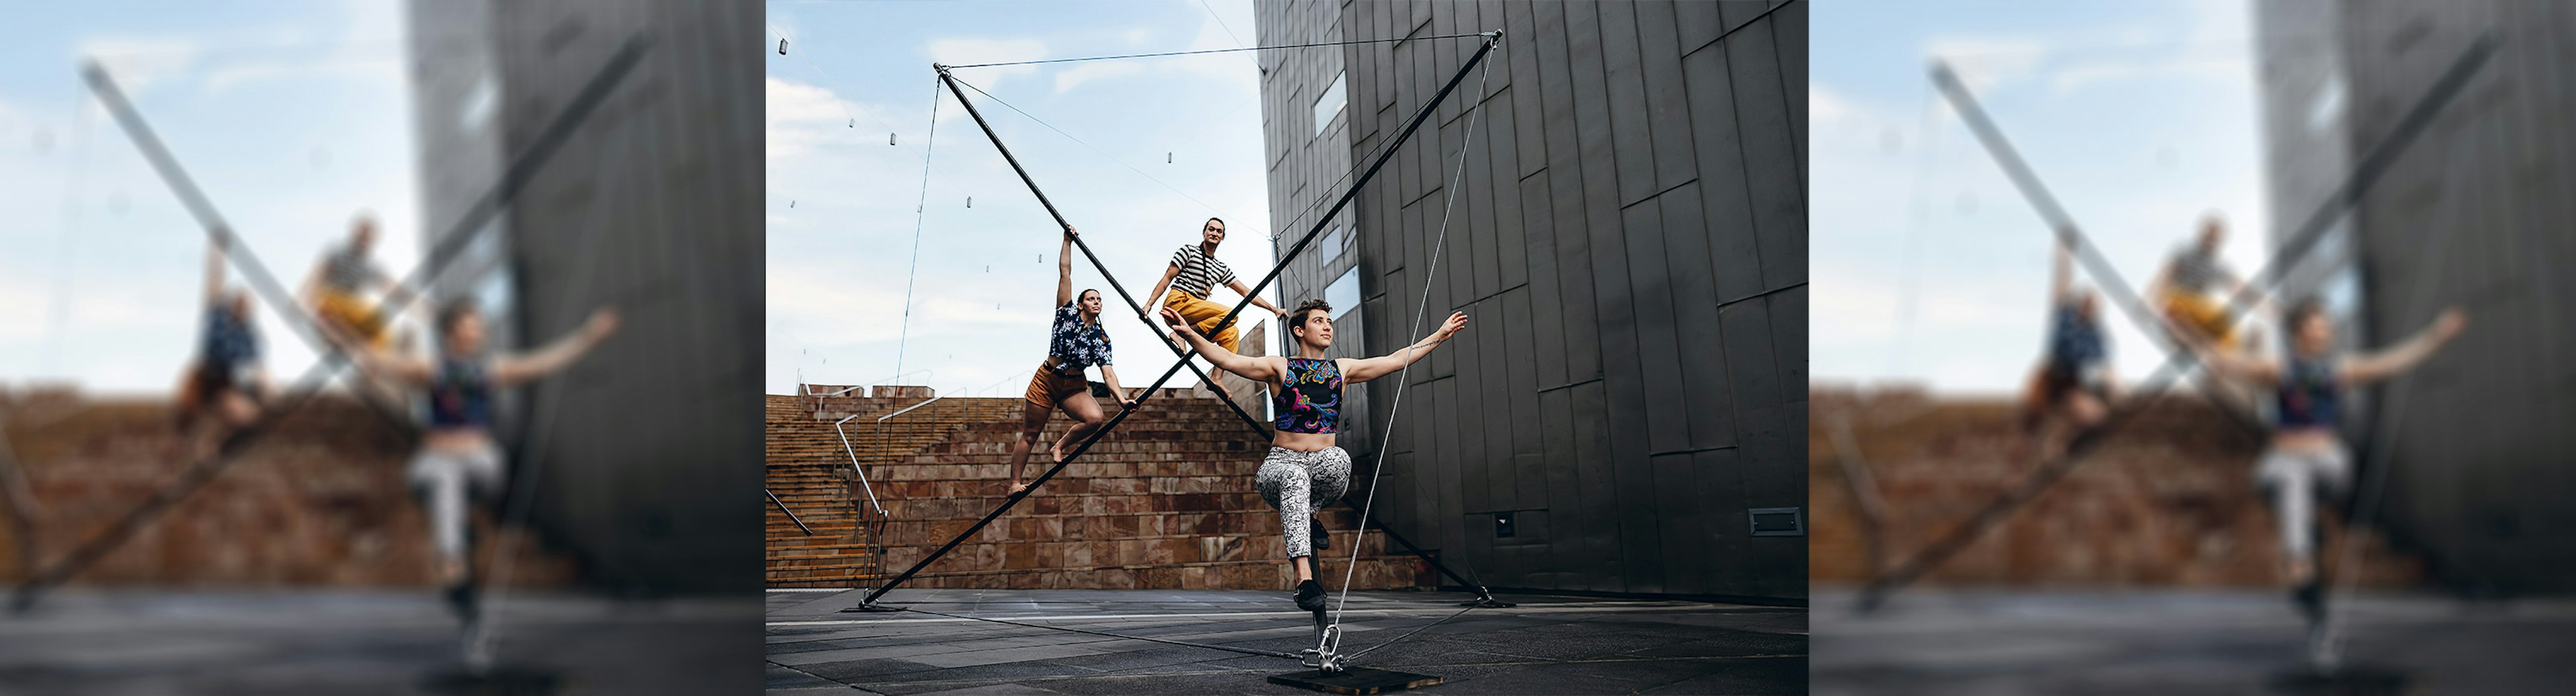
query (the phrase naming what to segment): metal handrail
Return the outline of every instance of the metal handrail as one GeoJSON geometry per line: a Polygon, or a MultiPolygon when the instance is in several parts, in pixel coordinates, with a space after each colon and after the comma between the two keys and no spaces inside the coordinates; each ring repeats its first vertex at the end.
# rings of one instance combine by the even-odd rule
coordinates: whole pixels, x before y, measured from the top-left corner
{"type": "MultiPolygon", "coordinates": [[[[836,396],[867,387],[869,384],[855,385],[831,392],[815,392],[810,388],[815,385],[805,384],[800,384],[800,388],[806,396],[836,396]]],[[[915,375],[935,375],[935,371],[931,369],[923,369],[899,374],[870,383],[877,385],[892,385],[907,377],[915,375]]]]}

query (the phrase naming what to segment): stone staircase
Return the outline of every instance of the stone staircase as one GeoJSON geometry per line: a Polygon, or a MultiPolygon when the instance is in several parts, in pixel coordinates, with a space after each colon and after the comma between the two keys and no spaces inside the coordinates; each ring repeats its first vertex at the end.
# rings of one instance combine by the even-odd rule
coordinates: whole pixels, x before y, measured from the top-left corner
{"type": "MultiPolygon", "coordinates": [[[[1923,579],[1925,584],[1967,586],[2277,587],[2285,583],[2273,514],[2253,482],[2254,463],[2266,441],[2196,395],[2162,396],[2044,493],[1923,579]]],[[[1917,552],[2019,481],[2039,463],[2016,450],[2021,434],[2016,403],[2003,398],[1932,398],[1919,392],[1811,389],[1809,500],[1811,581],[1861,584],[1874,573],[1852,476],[1847,477],[1834,430],[1844,423],[1884,507],[1879,541],[1892,564],[1917,552]]],[[[2426,578],[2424,563],[2373,535],[2363,538],[2361,580],[2372,587],[2415,586],[2426,578]]],[[[2339,517],[2331,515],[2321,551],[2336,552],[2343,538],[2339,517]]]]}
{"type": "MultiPolygon", "coordinates": [[[[412,435],[344,395],[325,393],[291,414],[210,481],[70,582],[75,584],[223,587],[320,586],[435,586],[428,522],[403,477],[415,443],[412,435]]],[[[162,488],[187,466],[171,424],[171,405],[155,400],[58,397],[40,405],[0,393],[0,419],[25,486],[34,533],[23,539],[9,523],[0,526],[0,579],[15,583],[33,572],[19,552],[32,540],[40,564],[51,563],[162,488]]],[[[578,578],[578,564],[522,529],[499,529],[486,510],[477,512],[479,566],[490,568],[503,539],[514,553],[511,586],[567,586],[578,578]]]]}
{"type": "MultiPolygon", "coordinates": [[[[910,586],[1039,589],[1283,589],[1290,585],[1276,515],[1251,486],[1266,446],[1221,401],[1184,388],[1159,395],[1034,495],[906,583],[910,586]]],[[[770,508],[768,574],[770,587],[865,587],[912,565],[988,513],[1007,496],[1009,446],[1016,436],[1023,402],[1020,398],[944,398],[889,420],[885,436],[875,435],[874,417],[924,402],[928,390],[882,387],[870,398],[769,396],[769,486],[814,532],[808,534],[774,506],[770,508]],[[854,413],[849,438],[889,519],[863,525],[836,470],[849,464],[831,422],[854,413]]],[[[1370,534],[1353,587],[1387,588],[1431,585],[1430,567],[1410,555],[1388,555],[1383,535],[1370,534]]],[[[1324,556],[1326,578],[1341,578],[1356,525],[1354,512],[1336,507],[1324,515],[1336,543],[1324,556]]],[[[1059,437],[1069,421],[1060,414],[1051,418],[1041,443],[1059,437]]],[[[1032,479],[1047,467],[1042,448],[1027,465],[1032,479]]]]}

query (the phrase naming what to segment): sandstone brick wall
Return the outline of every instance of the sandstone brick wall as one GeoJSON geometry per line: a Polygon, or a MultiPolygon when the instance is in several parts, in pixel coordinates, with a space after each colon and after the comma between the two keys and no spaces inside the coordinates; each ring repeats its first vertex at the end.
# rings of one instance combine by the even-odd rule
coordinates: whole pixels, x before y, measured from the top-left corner
{"type": "MultiPolygon", "coordinates": [[[[1266,449],[1219,400],[1169,389],[1028,499],[907,583],[907,587],[1283,589],[1290,585],[1277,516],[1252,487],[1252,475],[1266,449]]],[[[882,574],[896,573],[918,561],[1000,504],[1008,486],[1008,448],[1017,431],[1020,399],[949,399],[908,415],[963,412],[975,415],[939,425],[937,437],[869,465],[869,475],[891,519],[884,525],[882,574]]],[[[823,452],[812,440],[835,436],[829,422],[851,413],[869,414],[853,424],[921,401],[919,391],[836,402],[789,396],[771,396],[770,478],[773,492],[804,491],[816,468],[848,465],[836,439],[823,452]]],[[[848,535],[850,527],[832,517],[836,501],[827,495],[806,505],[790,504],[812,526],[808,509],[820,509],[829,527],[807,536],[772,509],[771,586],[866,586],[882,580],[840,572],[800,573],[796,565],[832,565],[788,552],[819,543],[805,537],[848,535]]],[[[1430,586],[1430,568],[1411,555],[1388,555],[1382,535],[1370,534],[1353,586],[1367,588],[1430,586]]],[[[1325,554],[1327,578],[1340,578],[1353,537],[1355,513],[1338,508],[1324,515],[1336,547],[1325,554]]],[[[1059,414],[1052,419],[1042,442],[1052,442],[1069,422],[1059,414]]],[[[1047,467],[1042,449],[1027,466],[1032,479],[1047,467]]]]}
{"type": "MultiPolygon", "coordinates": [[[[2283,583],[2275,519],[2254,485],[2251,472],[2264,442],[2195,395],[2162,398],[2046,492],[1923,580],[1928,584],[2039,586],[2269,587],[2283,583]]],[[[2038,462],[2013,456],[2020,435],[2015,404],[2005,399],[1936,399],[1913,390],[1813,389],[1809,439],[1810,580],[1829,583],[1864,583],[1873,572],[1850,478],[1846,478],[1832,429],[1845,422],[1887,511],[1881,527],[1889,564],[1913,554],[2021,479],[2038,462]]],[[[2365,539],[2363,580],[2377,586],[2415,585],[2424,580],[2422,563],[2375,538],[2365,539]]],[[[2328,551],[2342,539],[2338,525],[2328,525],[2328,551]]]]}
{"type": "MultiPolygon", "coordinates": [[[[353,400],[327,393],[296,412],[204,487],[175,506],[117,550],[71,581],[75,584],[185,586],[428,586],[436,584],[425,515],[401,478],[413,440],[353,400]]],[[[177,457],[168,404],[151,399],[85,400],[76,397],[30,398],[0,398],[0,418],[33,502],[36,552],[48,564],[164,486],[187,465],[177,457]]],[[[511,530],[519,556],[512,572],[514,585],[553,587],[576,579],[576,566],[529,535],[511,530]]],[[[0,526],[0,580],[14,583],[31,573],[18,557],[25,540],[9,524],[0,526]]],[[[489,516],[477,516],[482,539],[498,539],[489,516]]],[[[485,568],[498,544],[483,544],[485,568]]]]}

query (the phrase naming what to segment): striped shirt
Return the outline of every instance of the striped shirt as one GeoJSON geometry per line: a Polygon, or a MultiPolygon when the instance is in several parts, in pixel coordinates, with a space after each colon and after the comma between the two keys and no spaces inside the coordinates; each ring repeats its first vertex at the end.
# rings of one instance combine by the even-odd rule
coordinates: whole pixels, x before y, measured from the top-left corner
{"type": "Polygon", "coordinates": [[[1199,244],[1184,245],[1177,250],[1171,264],[1179,269],[1173,280],[1171,287],[1202,299],[1206,298],[1214,287],[1234,283],[1236,279],[1229,267],[1219,260],[1202,253],[1199,244]]]}
{"type": "Polygon", "coordinates": [[[355,294],[363,291],[370,282],[384,278],[384,274],[372,263],[366,254],[352,247],[344,245],[328,254],[322,276],[323,284],[330,289],[345,294],[355,294]]]}
{"type": "Polygon", "coordinates": [[[2215,253],[2204,250],[2196,243],[2176,253],[2172,260],[2171,281],[2177,288],[2194,293],[2207,293],[2222,279],[2233,277],[2232,273],[2223,265],[2215,253]]]}

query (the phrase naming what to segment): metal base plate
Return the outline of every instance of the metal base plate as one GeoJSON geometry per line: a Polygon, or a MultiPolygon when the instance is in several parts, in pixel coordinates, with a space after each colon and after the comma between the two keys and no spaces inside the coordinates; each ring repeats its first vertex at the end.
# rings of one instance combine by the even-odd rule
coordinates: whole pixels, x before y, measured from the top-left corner
{"type": "Polygon", "coordinates": [[[563,690],[564,680],[560,673],[529,665],[503,664],[479,669],[462,666],[456,666],[429,673],[420,684],[422,690],[435,694],[510,696],[538,696],[555,694],[563,690]]]}
{"type": "Polygon", "coordinates": [[[2291,694],[2302,696],[2397,696],[2410,693],[2413,686],[2407,674],[2398,671],[2360,666],[2349,666],[2331,671],[2304,669],[2275,676],[2269,685],[2274,693],[2291,694]]]}
{"type": "Polygon", "coordinates": [[[1291,686],[1333,693],[1358,695],[1377,694],[1436,685],[1444,683],[1441,677],[1361,667],[1354,667],[1342,672],[1328,673],[1317,671],[1303,671],[1267,677],[1269,683],[1291,686]]]}
{"type": "Polygon", "coordinates": [[[840,613],[866,613],[899,612],[904,610],[900,608],[864,604],[839,610],[840,613]]]}

